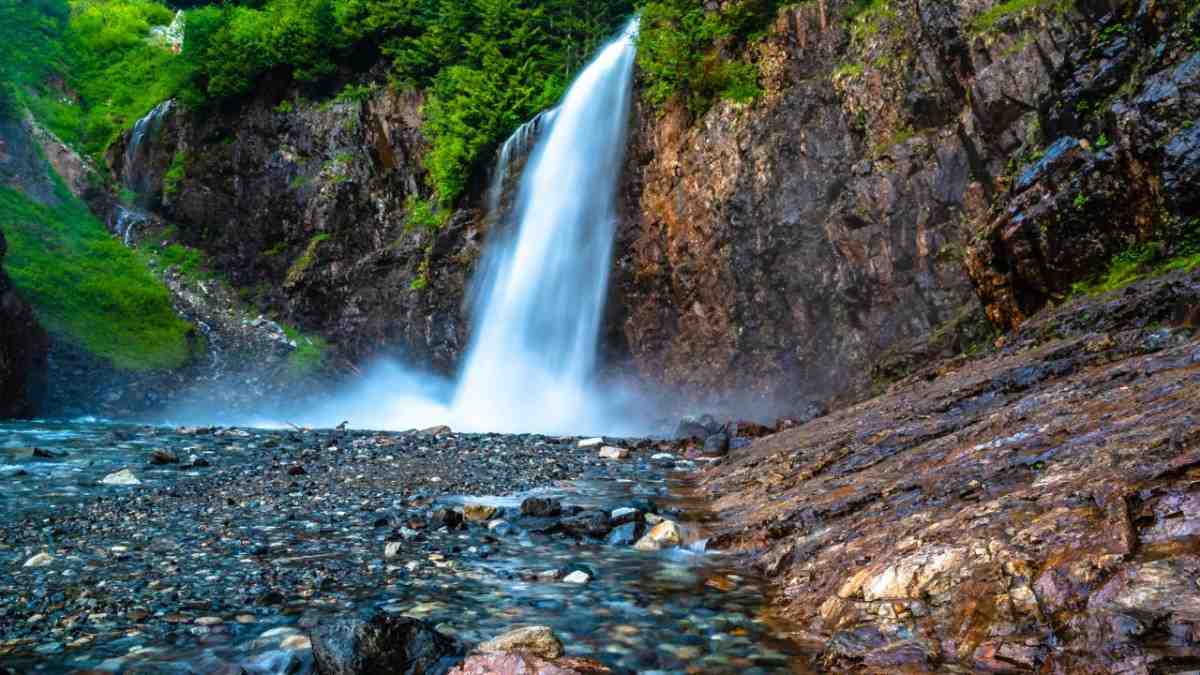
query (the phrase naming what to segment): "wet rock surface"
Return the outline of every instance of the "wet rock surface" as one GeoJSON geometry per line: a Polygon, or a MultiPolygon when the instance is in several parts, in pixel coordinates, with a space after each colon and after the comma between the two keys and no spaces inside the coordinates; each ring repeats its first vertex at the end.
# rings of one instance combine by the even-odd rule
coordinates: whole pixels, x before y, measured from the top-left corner
{"type": "Polygon", "coordinates": [[[34,388],[44,375],[43,371],[48,343],[46,334],[38,322],[31,308],[17,293],[3,268],[3,261],[8,248],[4,235],[0,230],[0,419],[32,415],[34,408],[34,388]]]}
{"type": "Polygon", "coordinates": [[[770,672],[804,663],[802,651],[784,639],[767,613],[762,586],[731,557],[701,555],[704,526],[696,504],[671,496],[671,486],[697,465],[681,457],[686,446],[666,441],[602,439],[630,451],[623,461],[604,460],[576,438],[416,432],[394,433],[182,427],[162,428],[82,421],[0,425],[0,663],[22,672],[100,671],[130,673],[199,672],[299,673],[394,672],[394,664],[422,655],[441,664],[428,672],[445,672],[481,644],[527,626],[547,626],[554,634],[502,641],[537,653],[480,654],[467,673],[495,660],[544,672],[679,671],[697,663],[706,672],[770,672]],[[619,527],[643,533],[652,522],[677,534],[653,551],[636,550],[632,536],[605,543],[619,527]]]}
{"type": "Polygon", "coordinates": [[[801,628],[795,637],[815,645],[822,666],[834,672],[916,672],[960,669],[991,672],[1187,672],[1200,656],[1195,580],[1200,560],[1200,511],[1196,511],[1200,458],[1200,271],[1146,281],[1106,296],[1079,298],[1031,319],[989,354],[936,361],[892,386],[885,395],[760,440],[706,471],[701,487],[722,517],[709,547],[753,553],[756,568],[774,580],[776,601],[801,628]]]}

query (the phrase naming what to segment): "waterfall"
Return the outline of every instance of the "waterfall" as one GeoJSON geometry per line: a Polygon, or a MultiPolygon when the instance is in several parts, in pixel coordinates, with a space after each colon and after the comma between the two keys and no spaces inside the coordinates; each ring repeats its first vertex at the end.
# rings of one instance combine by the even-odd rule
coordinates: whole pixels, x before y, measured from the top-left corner
{"type": "MultiPolygon", "coordinates": [[[[624,159],[638,26],[636,18],[580,74],[557,107],[543,112],[522,126],[500,147],[488,199],[492,224],[484,254],[471,285],[472,336],[456,382],[387,362],[377,365],[353,387],[325,401],[321,408],[299,419],[313,426],[331,426],[348,419],[358,428],[400,429],[448,424],[456,430],[519,433],[636,435],[652,430],[651,409],[639,396],[611,382],[600,387],[596,375],[598,340],[606,296],[616,220],[616,193],[624,159]],[[510,172],[522,171],[512,200],[510,172]]],[[[287,411],[285,420],[296,421],[295,411],[287,411]]],[[[276,423],[259,417],[255,425],[276,423]]]]}
{"type": "Polygon", "coordinates": [[[152,139],[161,129],[163,122],[174,107],[174,100],[167,100],[158,105],[136,122],[130,134],[125,151],[123,172],[125,185],[138,194],[144,194],[148,187],[148,177],[144,164],[145,158],[144,143],[148,138],[152,139]]]}
{"type": "MultiPolygon", "coordinates": [[[[594,423],[596,397],[593,386],[598,336],[605,300],[616,217],[615,197],[624,154],[634,61],[637,24],[636,18],[578,77],[550,118],[533,122],[549,126],[540,134],[521,176],[513,214],[513,229],[493,237],[485,254],[474,311],[472,336],[452,406],[452,416],[461,426],[492,431],[524,431],[571,432],[594,423]]],[[[501,165],[512,158],[502,148],[501,165]]]]}

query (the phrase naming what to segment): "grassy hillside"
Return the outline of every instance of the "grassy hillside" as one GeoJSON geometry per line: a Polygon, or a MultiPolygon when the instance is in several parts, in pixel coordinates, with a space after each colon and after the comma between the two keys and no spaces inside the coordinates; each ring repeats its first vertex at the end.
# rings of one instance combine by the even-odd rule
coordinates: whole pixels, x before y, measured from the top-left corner
{"type": "Polygon", "coordinates": [[[189,358],[191,326],[174,313],[167,289],[149,270],[141,254],[124,246],[56,179],[57,205],[41,205],[12,188],[0,187],[0,226],[9,242],[9,251],[4,266],[21,293],[35,308],[41,322],[53,333],[63,335],[122,369],[138,371],[181,367],[189,358]]]}

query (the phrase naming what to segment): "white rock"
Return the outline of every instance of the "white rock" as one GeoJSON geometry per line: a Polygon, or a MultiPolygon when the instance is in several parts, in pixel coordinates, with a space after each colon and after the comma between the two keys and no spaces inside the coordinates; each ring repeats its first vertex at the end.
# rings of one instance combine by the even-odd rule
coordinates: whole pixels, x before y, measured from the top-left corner
{"type": "Polygon", "coordinates": [[[614,522],[621,522],[630,519],[635,516],[638,512],[636,508],[623,507],[611,511],[610,516],[610,520],[614,522]]]}
{"type": "Polygon", "coordinates": [[[398,556],[402,549],[402,542],[390,542],[386,544],[384,554],[386,558],[390,559],[398,556]]]}
{"type": "Polygon", "coordinates": [[[599,452],[599,457],[612,460],[623,460],[629,457],[629,450],[624,448],[609,446],[604,446],[599,452]]]}
{"type": "Polygon", "coordinates": [[[596,437],[594,438],[584,439],[579,441],[578,446],[580,448],[586,448],[598,446],[602,445],[604,443],[604,439],[601,437],[596,437]]]}
{"type": "Polygon", "coordinates": [[[592,579],[588,573],[578,570],[572,572],[563,578],[563,582],[575,584],[586,584],[592,579]]]}
{"type": "Polygon", "coordinates": [[[675,459],[675,455],[668,453],[658,453],[651,456],[651,460],[660,461],[670,461],[675,459]]]}
{"type": "Polygon", "coordinates": [[[27,560],[22,567],[29,568],[34,568],[47,566],[53,563],[54,559],[52,556],[44,552],[36,555],[27,560]]]}
{"type": "Polygon", "coordinates": [[[646,523],[652,526],[657,525],[665,521],[666,519],[659,515],[651,513],[646,513],[643,517],[646,523]]]}
{"type": "Polygon", "coordinates": [[[108,475],[100,481],[102,484],[124,486],[140,485],[141,481],[135,476],[131,470],[124,469],[108,475]]]}

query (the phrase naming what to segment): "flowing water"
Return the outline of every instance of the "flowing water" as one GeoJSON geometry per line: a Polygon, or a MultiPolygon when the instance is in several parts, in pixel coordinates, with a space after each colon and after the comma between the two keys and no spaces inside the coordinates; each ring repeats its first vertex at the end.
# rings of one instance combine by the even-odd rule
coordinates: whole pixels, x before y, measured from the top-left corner
{"type": "Polygon", "coordinates": [[[573,83],[559,105],[524,124],[501,146],[489,196],[493,227],[470,291],[471,339],[455,382],[392,365],[378,368],[359,385],[308,415],[289,419],[317,425],[336,424],[345,419],[357,427],[402,429],[443,423],[462,431],[565,433],[645,434],[653,430],[649,404],[631,388],[597,379],[598,338],[605,305],[616,219],[615,199],[625,151],[635,58],[636,18],[598,54],[573,83]],[[508,198],[513,167],[523,167],[514,197],[508,198]]]}

